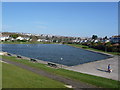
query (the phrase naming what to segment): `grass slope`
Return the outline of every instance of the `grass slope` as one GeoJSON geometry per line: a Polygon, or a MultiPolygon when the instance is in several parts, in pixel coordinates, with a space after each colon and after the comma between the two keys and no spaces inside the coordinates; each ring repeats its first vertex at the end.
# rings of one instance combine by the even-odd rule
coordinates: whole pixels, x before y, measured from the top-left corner
{"type": "Polygon", "coordinates": [[[2,68],[3,72],[2,75],[3,75],[2,79],[3,77],[2,81],[3,85],[1,86],[4,88],[65,88],[64,84],[60,82],[53,80],[43,76],[41,76],[32,72],[26,70],[10,64],[7,64],[3,63],[2,68]]]}
{"type": "Polygon", "coordinates": [[[92,48],[89,48],[88,46],[77,44],[65,44],[67,45],[79,48],[83,48],[83,49],[95,51],[100,52],[111,54],[116,55],[120,55],[120,53],[118,52],[107,52],[100,50],[92,48]]]}
{"type": "Polygon", "coordinates": [[[0,90],[2,89],[2,63],[0,61],[0,90]]]}
{"type": "Polygon", "coordinates": [[[48,72],[63,76],[64,77],[76,80],[82,82],[80,81],[94,85],[98,87],[109,88],[118,88],[118,81],[105,78],[91,75],[81,73],[68,70],[63,69],[59,68],[61,69],[56,69],[48,67],[46,67],[48,66],[43,64],[37,63],[33,63],[27,60],[22,60],[24,59],[20,60],[22,59],[16,59],[18,58],[14,57],[3,56],[3,58],[7,58],[6,59],[21,63],[25,64],[29,66],[44,70],[48,72]]]}

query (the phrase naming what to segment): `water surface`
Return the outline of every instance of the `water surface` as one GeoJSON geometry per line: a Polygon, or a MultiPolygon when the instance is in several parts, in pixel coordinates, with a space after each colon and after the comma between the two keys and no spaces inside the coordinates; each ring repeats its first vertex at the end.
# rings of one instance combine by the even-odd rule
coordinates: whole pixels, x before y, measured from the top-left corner
{"type": "Polygon", "coordinates": [[[2,50],[10,53],[24,56],[37,59],[45,61],[48,61],[61,64],[69,66],[72,66],[81,64],[89,62],[91,62],[104,59],[108,58],[109,56],[106,55],[93,52],[78,48],[77,48],[70,46],[58,44],[3,44],[2,46],[2,50]],[[63,58],[63,60],[60,59],[63,58]]]}

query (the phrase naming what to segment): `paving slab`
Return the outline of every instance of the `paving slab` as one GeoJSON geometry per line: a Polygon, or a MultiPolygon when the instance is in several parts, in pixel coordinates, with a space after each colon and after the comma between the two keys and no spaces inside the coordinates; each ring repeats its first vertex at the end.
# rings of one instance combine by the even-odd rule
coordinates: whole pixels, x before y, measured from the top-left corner
{"type": "MultiPolygon", "coordinates": [[[[89,74],[103,77],[115,80],[118,80],[118,61],[120,57],[120,56],[114,56],[111,58],[102,60],[88,63],[75,66],[73,66],[65,68],[66,69],[79,72],[89,74]],[[108,64],[112,64],[111,65],[112,72],[111,73],[107,72],[107,68],[108,64]]],[[[119,80],[120,82],[120,79],[119,80]]]]}

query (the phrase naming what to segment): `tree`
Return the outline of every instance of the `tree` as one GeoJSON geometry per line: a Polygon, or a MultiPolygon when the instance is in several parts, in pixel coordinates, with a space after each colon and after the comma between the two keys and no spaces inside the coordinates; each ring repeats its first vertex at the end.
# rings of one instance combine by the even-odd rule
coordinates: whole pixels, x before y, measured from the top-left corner
{"type": "Polygon", "coordinates": [[[97,35],[93,35],[92,38],[93,39],[97,39],[99,37],[97,35]]]}
{"type": "Polygon", "coordinates": [[[107,39],[107,36],[105,36],[104,39],[107,39]]]}
{"type": "Polygon", "coordinates": [[[47,40],[49,40],[49,36],[48,35],[44,38],[47,40]]]}
{"type": "Polygon", "coordinates": [[[15,39],[20,35],[16,34],[13,34],[9,36],[13,38],[15,39]]]}
{"type": "Polygon", "coordinates": [[[56,36],[52,36],[52,39],[56,38],[54,37],[56,36]]]}

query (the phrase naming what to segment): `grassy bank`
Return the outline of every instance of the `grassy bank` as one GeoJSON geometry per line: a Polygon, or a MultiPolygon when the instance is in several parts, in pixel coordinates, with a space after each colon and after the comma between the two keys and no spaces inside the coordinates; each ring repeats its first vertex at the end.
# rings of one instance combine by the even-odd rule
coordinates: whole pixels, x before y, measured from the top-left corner
{"type": "Polygon", "coordinates": [[[120,55],[120,53],[118,52],[107,52],[100,50],[92,48],[89,48],[88,46],[77,44],[65,44],[67,45],[79,48],[83,48],[83,49],[95,51],[100,52],[106,53],[114,55],[120,55]]]}
{"type": "Polygon", "coordinates": [[[42,76],[39,75],[24,69],[18,67],[10,64],[3,63],[2,66],[2,72],[3,70],[2,75],[3,75],[2,80],[2,87],[5,88],[65,88],[64,84],[60,82],[50,79],[46,77],[42,76]]]}
{"type": "Polygon", "coordinates": [[[2,89],[2,63],[0,61],[0,89],[2,89]]]}
{"type": "Polygon", "coordinates": [[[98,87],[109,88],[118,88],[118,81],[113,80],[101,77],[90,75],[81,73],[68,70],[63,69],[59,68],[61,69],[57,69],[51,68],[44,64],[37,63],[33,63],[27,60],[22,59],[18,59],[15,57],[13,57],[3,56],[3,58],[17,62],[30,66],[36,68],[41,69],[54,74],[62,76],[68,78],[76,80],[80,82],[83,82],[94,85],[98,87]]]}

